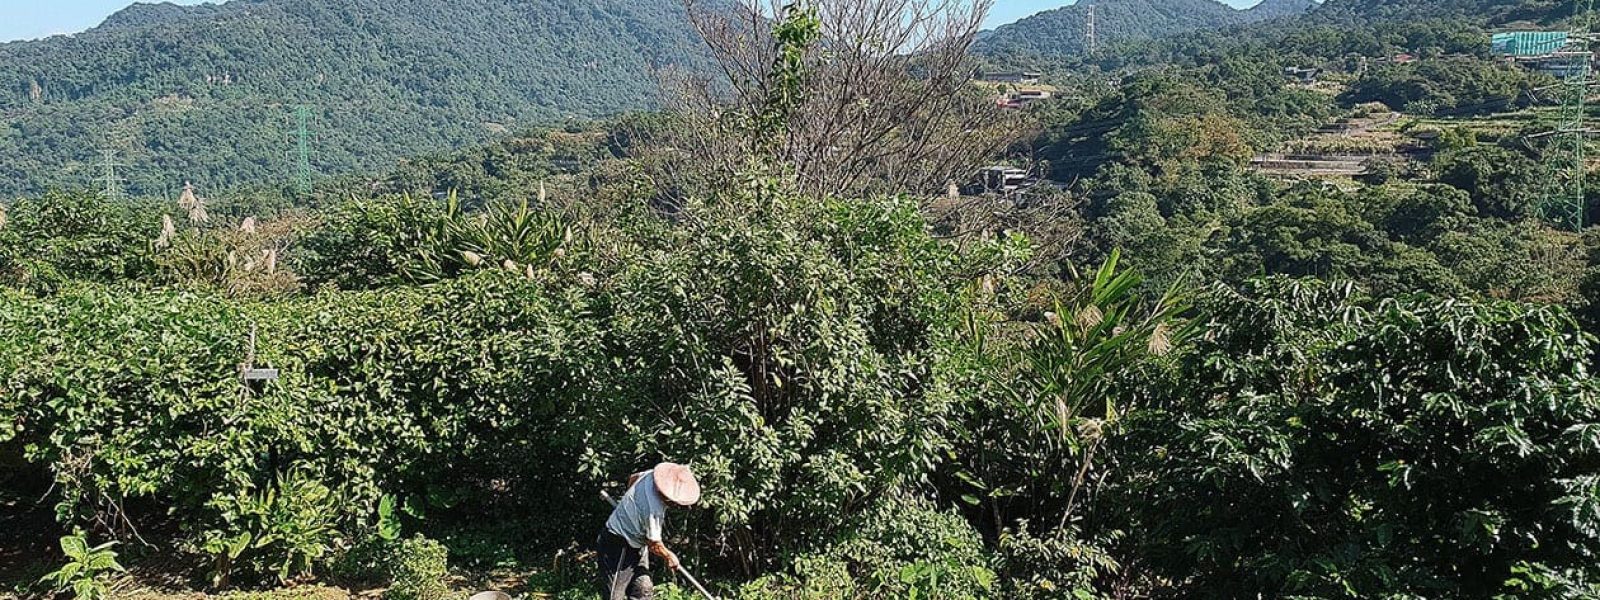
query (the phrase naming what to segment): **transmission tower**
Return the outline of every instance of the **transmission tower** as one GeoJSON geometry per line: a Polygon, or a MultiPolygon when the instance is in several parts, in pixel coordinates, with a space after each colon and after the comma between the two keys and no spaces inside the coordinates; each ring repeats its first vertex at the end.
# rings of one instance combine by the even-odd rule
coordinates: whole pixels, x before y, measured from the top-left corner
{"type": "Polygon", "coordinates": [[[102,160],[100,161],[101,175],[97,180],[102,184],[103,192],[105,198],[112,201],[120,199],[123,194],[122,184],[126,180],[118,176],[116,169],[126,165],[116,162],[116,152],[108,148],[102,150],[102,160]]]}
{"type": "Polygon", "coordinates": [[[1086,31],[1086,42],[1088,51],[1091,56],[1095,54],[1097,50],[1096,16],[1096,4],[1090,3],[1087,8],[1086,31]]]}
{"type": "Polygon", "coordinates": [[[1549,174],[1546,195],[1539,209],[1541,216],[1553,226],[1581,231],[1584,225],[1584,214],[1586,206],[1587,144],[1586,114],[1588,89],[1592,82],[1592,55],[1589,38],[1593,0],[1574,0],[1576,6],[1569,35],[1570,44],[1558,53],[1565,59],[1563,67],[1562,102],[1545,157],[1549,174]]]}
{"type": "Polygon", "coordinates": [[[295,164],[294,183],[296,192],[303,197],[308,195],[312,192],[313,174],[311,163],[311,156],[315,153],[311,148],[310,123],[312,116],[312,107],[308,105],[299,105],[294,108],[295,134],[295,147],[291,154],[295,164]]]}

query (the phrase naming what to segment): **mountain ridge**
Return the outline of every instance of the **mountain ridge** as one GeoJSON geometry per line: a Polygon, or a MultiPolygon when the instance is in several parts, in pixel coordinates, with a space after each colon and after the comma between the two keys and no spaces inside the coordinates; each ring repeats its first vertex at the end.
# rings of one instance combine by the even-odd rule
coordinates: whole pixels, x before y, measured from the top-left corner
{"type": "Polygon", "coordinates": [[[1074,4],[1044,11],[988,31],[974,46],[978,54],[991,57],[1008,56],[1056,57],[1081,55],[1087,52],[1088,7],[1094,6],[1097,44],[1101,46],[1134,40],[1156,38],[1183,32],[1232,26],[1306,13],[1316,5],[1310,0],[1266,0],[1250,8],[1236,9],[1217,0],[1084,0],[1074,4]]]}

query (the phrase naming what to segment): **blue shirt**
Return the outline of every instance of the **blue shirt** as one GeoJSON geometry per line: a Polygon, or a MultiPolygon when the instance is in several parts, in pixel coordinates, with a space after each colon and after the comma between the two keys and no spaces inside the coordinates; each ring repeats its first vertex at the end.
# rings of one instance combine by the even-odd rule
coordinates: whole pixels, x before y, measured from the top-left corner
{"type": "Polygon", "coordinates": [[[647,472],[641,474],[618,502],[606,523],[607,529],[625,540],[634,548],[644,548],[650,541],[661,542],[666,515],[666,504],[656,489],[652,472],[647,472]]]}

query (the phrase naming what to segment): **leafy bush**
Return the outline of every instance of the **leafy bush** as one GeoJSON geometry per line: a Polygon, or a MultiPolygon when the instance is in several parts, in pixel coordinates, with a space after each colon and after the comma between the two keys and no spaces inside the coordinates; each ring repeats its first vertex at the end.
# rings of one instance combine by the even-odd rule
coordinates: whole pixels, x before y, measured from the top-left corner
{"type": "Polygon", "coordinates": [[[219,511],[223,525],[221,529],[206,532],[205,550],[217,558],[213,583],[217,587],[227,587],[233,563],[244,556],[253,564],[275,575],[279,582],[288,582],[292,575],[307,575],[320,563],[341,537],[336,522],[344,515],[338,506],[340,498],[303,469],[297,469],[279,477],[265,489],[258,491],[246,489],[242,494],[214,499],[209,507],[219,511]]]}
{"type": "Polygon", "coordinates": [[[541,190],[540,204],[492,202],[480,212],[465,212],[454,195],[442,202],[404,197],[354,200],[335,209],[324,226],[304,240],[305,253],[299,264],[312,285],[333,284],[345,289],[362,289],[409,283],[430,283],[456,277],[473,270],[502,268],[531,278],[568,253],[573,231],[565,216],[547,207],[541,190]]]}
{"type": "Polygon", "coordinates": [[[923,474],[941,456],[955,395],[921,385],[940,356],[937,342],[957,324],[950,307],[963,280],[964,259],[929,237],[914,203],[897,199],[815,202],[779,197],[725,198],[686,207],[681,226],[642,246],[608,285],[615,360],[623,375],[614,392],[585,405],[581,422],[610,424],[586,434],[592,454],[585,458],[585,469],[596,475],[618,473],[657,456],[691,458],[708,492],[702,504],[716,531],[749,531],[729,538],[731,556],[769,566],[779,547],[829,542],[872,497],[923,474]]]}
{"type": "MultiPolygon", "coordinates": [[[[500,415],[501,398],[528,398],[530,408],[558,396],[531,390],[560,388],[559,382],[582,381],[559,370],[566,361],[593,358],[545,327],[537,337],[527,332],[571,316],[574,298],[532,293],[525,280],[491,274],[450,288],[371,294],[336,294],[269,304],[241,303],[196,293],[128,294],[89,287],[44,300],[6,291],[0,309],[0,402],[0,431],[27,448],[27,459],[53,469],[62,518],[76,520],[114,513],[125,499],[148,498],[180,515],[192,538],[214,552],[239,555],[267,571],[296,573],[317,560],[351,519],[369,515],[383,485],[401,486],[416,481],[447,488],[472,482],[473,471],[449,469],[449,463],[501,454],[496,447],[469,449],[468,427],[500,415]],[[237,378],[252,323],[260,329],[257,364],[283,368],[284,378],[249,394],[237,378]],[[462,370],[458,356],[481,356],[497,364],[462,370]],[[467,322],[485,327],[479,333],[460,335],[467,322]],[[257,484],[282,474],[284,478],[266,489],[257,484]]],[[[520,409],[514,424],[558,425],[520,409]]],[[[538,428],[514,426],[507,435],[541,439],[538,428]]],[[[484,469],[504,469],[509,459],[483,460],[484,469]]],[[[532,462],[543,476],[562,468],[532,462]]]]}
{"type": "Polygon", "coordinates": [[[7,285],[40,291],[52,291],[73,280],[118,282],[148,277],[155,271],[150,259],[151,243],[159,233],[160,210],[152,205],[135,202],[111,203],[91,194],[54,192],[35,199],[22,199],[5,208],[4,224],[0,226],[0,281],[7,285]]]}
{"type": "Polygon", "coordinates": [[[391,584],[384,594],[385,600],[442,600],[449,591],[445,581],[448,574],[448,551],[444,546],[435,541],[418,536],[391,545],[394,549],[389,571],[391,584]]]}
{"type": "Polygon", "coordinates": [[[866,597],[903,597],[940,598],[953,600],[987,597],[992,590],[995,576],[980,535],[958,514],[934,509],[926,500],[890,495],[856,518],[846,536],[822,552],[822,556],[846,566],[853,579],[859,582],[866,597]]]}
{"type": "Polygon", "coordinates": [[[852,519],[850,531],[830,545],[791,557],[787,571],[744,585],[740,592],[740,598],[796,600],[844,600],[888,597],[961,600],[991,597],[995,576],[981,538],[957,513],[935,510],[928,501],[898,494],[880,499],[873,508],[852,519]]]}
{"type": "Polygon", "coordinates": [[[1097,588],[1101,579],[1121,573],[1122,567],[1105,548],[1110,544],[1095,544],[1081,539],[1079,530],[1073,527],[1057,528],[1047,536],[1035,536],[1025,520],[1015,528],[1003,533],[998,541],[997,553],[1002,564],[1002,597],[1015,599],[1050,598],[1070,597],[1085,600],[1098,597],[1097,588]]]}
{"type": "Polygon", "coordinates": [[[303,240],[302,251],[297,257],[296,266],[311,286],[330,284],[353,290],[408,282],[408,267],[424,255],[432,255],[444,252],[439,235],[447,217],[444,205],[433,200],[404,197],[353,200],[329,210],[323,226],[303,240]]]}
{"type": "Polygon", "coordinates": [[[1366,301],[1340,289],[1271,281],[1237,293],[1219,289],[1207,303],[1218,323],[1190,359],[1161,408],[1140,413],[1117,451],[1126,466],[1099,507],[1123,515],[1130,542],[1161,576],[1175,578],[1192,598],[1300,595],[1333,598],[1409,595],[1574,597],[1595,575],[1591,556],[1600,549],[1600,477],[1594,466],[1600,444],[1600,387],[1588,371],[1592,344],[1562,310],[1496,302],[1442,301],[1428,297],[1366,301]],[[1552,577],[1539,580],[1553,589],[1529,589],[1529,572],[1566,574],[1568,584],[1552,577]]]}

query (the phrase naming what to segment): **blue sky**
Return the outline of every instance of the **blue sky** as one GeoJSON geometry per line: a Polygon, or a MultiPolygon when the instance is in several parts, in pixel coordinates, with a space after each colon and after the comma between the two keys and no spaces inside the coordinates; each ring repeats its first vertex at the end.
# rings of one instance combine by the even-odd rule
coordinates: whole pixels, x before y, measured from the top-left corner
{"type": "MultiPolygon", "coordinates": [[[[0,0],[0,42],[22,39],[33,39],[55,34],[78,32],[95,26],[107,16],[133,2],[129,0],[0,0]]],[[[1039,11],[1070,4],[1073,0],[996,0],[990,19],[990,26],[1006,23],[1039,11]]],[[[1254,5],[1258,0],[1223,0],[1236,6],[1254,5]]],[[[203,0],[174,0],[179,4],[197,4],[203,0]]]]}

